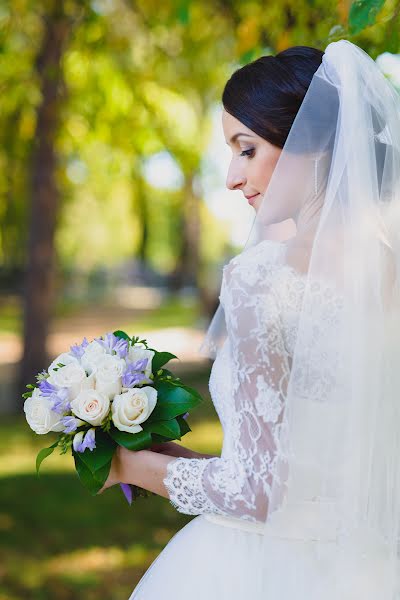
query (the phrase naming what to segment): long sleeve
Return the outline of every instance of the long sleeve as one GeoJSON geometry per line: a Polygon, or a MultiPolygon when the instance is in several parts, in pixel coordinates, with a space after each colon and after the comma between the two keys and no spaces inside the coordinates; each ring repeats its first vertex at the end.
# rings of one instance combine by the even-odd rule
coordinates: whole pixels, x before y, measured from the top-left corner
{"type": "Polygon", "coordinates": [[[286,387],[289,373],[289,357],[285,347],[282,333],[280,301],[271,284],[271,267],[263,264],[248,265],[234,259],[225,267],[220,299],[224,308],[227,327],[231,369],[231,380],[230,385],[232,400],[230,419],[232,450],[223,457],[193,459],[179,457],[169,463],[164,483],[168,491],[171,503],[180,512],[188,514],[215,513],[255,521],[265,520],[268,513],[268,503],[279,442],[279,430],[284,412],[286,387]]]}

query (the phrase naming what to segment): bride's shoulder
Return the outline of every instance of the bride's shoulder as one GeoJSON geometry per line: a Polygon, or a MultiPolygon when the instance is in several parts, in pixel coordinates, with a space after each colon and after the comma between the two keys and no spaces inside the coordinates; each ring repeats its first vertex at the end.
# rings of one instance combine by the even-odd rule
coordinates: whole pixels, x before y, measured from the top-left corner
{"type": "Polygon", "coordinates": [[[238,292],[249,294],[255,292],[264,294],[273,289],[276,285],[276,281],[284,269],[285,259],[284,261],[285,251],[284,244],[280,242],[272,240],[265,240],[257,244],[248,247],[239,254],[231,259],[223,269],[222,283],[220,300],[226,299],[226,294],[236,297],[238,292]]]}
{"type": "Polygon", "coordinates": [[[265,240],[246,248],[242,252],[231,259],[223,269],[224,273],[231,276],[245,272],[259,271],[260,269],[273,270],[277,269],[284,264],[285,247],[283,242],[272,240],[265,240]]]}

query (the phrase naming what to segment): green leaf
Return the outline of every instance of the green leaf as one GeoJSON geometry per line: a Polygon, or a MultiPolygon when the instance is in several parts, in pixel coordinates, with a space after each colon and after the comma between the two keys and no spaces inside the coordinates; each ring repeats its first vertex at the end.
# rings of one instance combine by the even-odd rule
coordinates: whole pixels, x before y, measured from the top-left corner
{"type": "Polygon", "coordinates": [[[349,30],[351,34],[355,34],[359,33],[365,28],[374,24],[376,20],[376,16],[384,5],[385,0],[354,0],[350,8],[349,17],[349,30]]]}
{"type": "Polygon", "coordinates": [[[145,431],[149,431],[151,433],[157,433],[158,435],[162,435],[172,440],[180,438],[180,428],[178,423],[176,419],[172,419],[167,421],[162,421],[147,423],[142,424],[145,431]]]}
{"type": "Polygon", "coordinates": [[[149,417],[148,422],[152,422],[169,420],[190,411],[202,401],[201,396],[194,390],[185,386],[168,381],[163,381],[155,384],[158,394],[157,403],[155,408],[149,417]]]}
{"type": "Polygon", "coordinates": [[[58,440],[51,446],[43,449],[38,452],[36,459],[36,472],[39,476],[39,472],[40,466],[44,459],[51,455],[58,444],[58,440]]]}
{"type": "Polygon", "coordinates": [[[152,360],[152,371],[154,375],[155,375],[160,368],[171,360],[178,357],[170,352],[158,352],[154,350],[155,354],[152,360]]]}
{"type": "Polygon", "coordinates": [[[87,449],[82,453],[78,453],[80,458],[85,464],[92,474],[101,469],[110,462],[115,451],[116,443],[108,434],[97,428],[95,436],[96,440],[96,448],[91,451],[87,449]]]}
{"type": "Polygon", "coordinates": [[[186,420],[186,419],[183,418],[183,416],[178,416],[176,419],[180,428],[180,436],[184,436],[186,434],[191,431],[191,429],[186,420]]]}
{"type": "Polygon", "coordinates": [[[77,473],[81,482],[89,491],[92,495],[96,495],[98,491],[102,488],[107,478],[110,471],[111,465],[111,460],[100,469],[93,473],[90,470],[82,460],[81,458],[81,454],[73,451],[74,460],[77,473]]]}
{"type": "Polygon", "coordinates": [[[155,433],[152,433],[152,442],[157,444],[167,442],[172,440],[168,437],[163,436],[155,433]]]}
{"type": "Polygon", "coordinates": [[[145,449],[150,448],[153,442],[152,437],[150,432],[144,430],[137,433],[133,434],[126,432],[121,431],[114,427],[110,429],[109,435],[120,445],[128,449],[136,451],[145,449]]]}
{"type": "Polygon", "coordinates": [[[130,341],[131,339],[129,335],[125,332],[121,330],[118,330],[113,332],[113,334],[117,337],[130,341]]]}

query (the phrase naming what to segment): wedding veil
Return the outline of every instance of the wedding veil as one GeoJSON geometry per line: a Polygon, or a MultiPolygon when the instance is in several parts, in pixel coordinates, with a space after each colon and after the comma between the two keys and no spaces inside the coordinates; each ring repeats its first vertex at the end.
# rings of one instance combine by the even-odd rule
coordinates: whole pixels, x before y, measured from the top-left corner
{"type": "MultiPolygon", "coordinates": [[[[268,240],[285,248],[283,266],[296,274],[303,291],[288,379],[284,382],[285,408],[277,446],[262,547],[257,560],[257,596],[270,600],[302,597],[312,600],[399,600],[400,480],[400,98],[371,58],[357,46],[344,40],[328,45],[293,124],[253,224],[243,253],[268,240]],[[271,546],[271,539],[293,543],[293,559],[286,562],[285,576],[277,589],[275,577],[269,577],[272,552],[279,552],[279,546],[271,546]],[[296,544],[311,544],[307,562],[296,560],[296,544]]],[[[220,305],[200,350],[213,358],[227,335],[223,310],[220,305]]],[[[275,261],[273,252],[265,260],[275,261]]]]}

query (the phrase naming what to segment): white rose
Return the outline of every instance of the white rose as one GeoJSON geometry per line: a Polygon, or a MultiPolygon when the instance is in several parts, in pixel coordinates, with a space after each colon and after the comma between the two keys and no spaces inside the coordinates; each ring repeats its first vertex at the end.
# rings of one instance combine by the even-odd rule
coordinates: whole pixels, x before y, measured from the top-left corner
{"type": "Polygon", "coordinates": [[[59,369],[58,364],[61,363],[65,365],[72,363],[78,363],[78,362],[77,358],[69,353],[65,352],[57,356],[50,365],[48,369],[48,373],[51,375],[54,372],[58,372],[53,370],[55,369],[59,369]]]}
{"type": "Polygon", "coordinates": [[[117,394],[120,394],[122,387],[121,378],[126,366],[125,360],[122,359],[115,355],[106,354],[99,359],[95,370],[96,386],[96,390],[107,396],[111,399],[117,394]]]}
{"type": "Polygon", "coordinates": [[[56,386],[66,388],[68,389],[68,398],[71,402],[83,389],[92,388],[94,387],[94,377],[92,376],[87,377],[84,369],[77,360],[66,365],[52,372],[48,379],[48,382],[56,386]]]}
{"type": "Polygon", "coordinates": [[[95,426],[100,425],[109,411],[110,405],[109,397],[94,389],[82,390],[75,399],[71,403],[72,412],[79,418],[95,426]]]}
{"type": "Polygon", "coordinates": [[[132,433],[136,433],[144,429],[138,424],[146,421],[154,409],[157,402],[157,391],[152,387],[146,386],[142,388],[131,388],[127,391],[115,397],[112,403],[112,419],[116,427],[121,431],[132,433]]]}
{"type": "Polygon", "coordinates": [[[137,346],[130,346],[128,356],[129,361],[133,363],[139,360],[148,359],[148,361],[144,372],[147,378],[149,378],[152,372],[152,360],[154,356],[155,352],[151,350],[137,346]]]}
{"type": "Polygon", "coordinates": [[[32,430],[39,434],[46,434],[52,431],[58,432],[63,431],[64,426],[60,419],[61,419],[61,415],[53,411],[51,403],[48,398],[41,395],[39,388],[35,388],[31,397],[26,398],[24,405],[24,410],[27,421],[32,430]]]}
{"type": "Polygon", "coordinates": [[[86,346],[84,353],[81,358],[81,363],[84,368],[90,372],[95,368],[97,364],[99,359],[106,354],[106,350],[98,341],[94,340],[86,346]]]}

